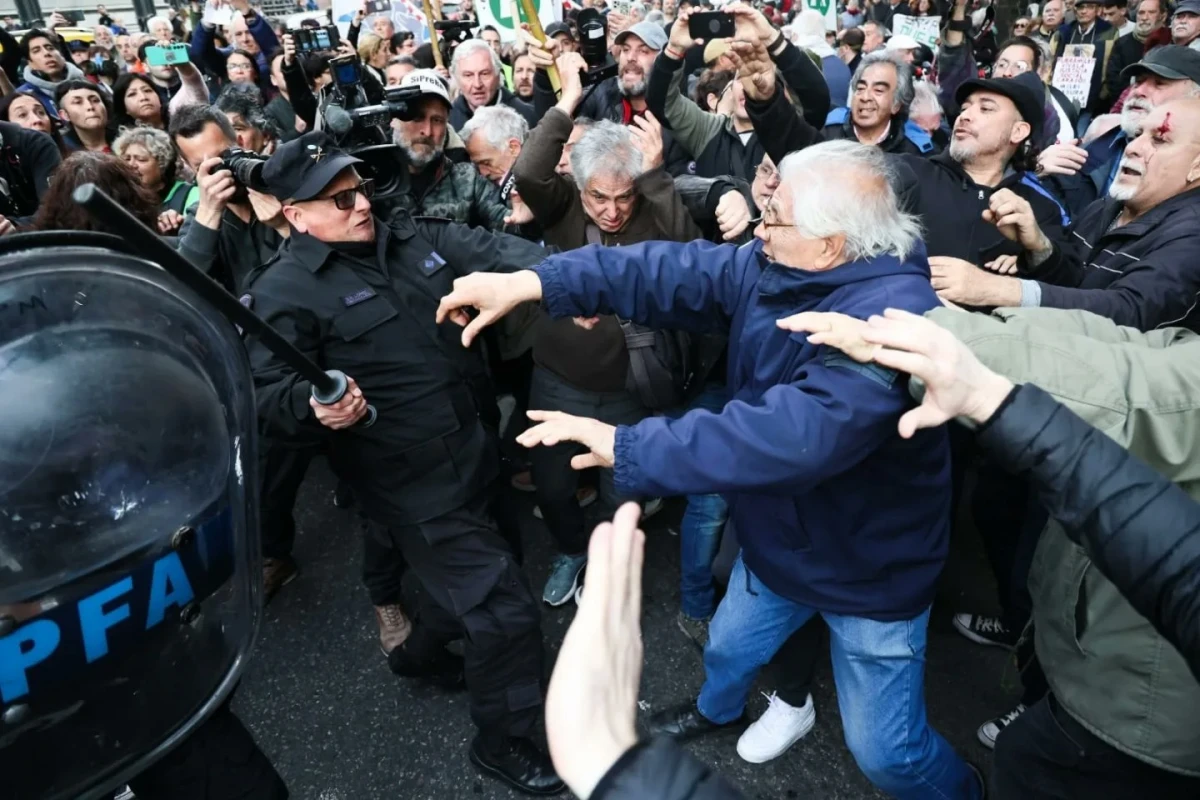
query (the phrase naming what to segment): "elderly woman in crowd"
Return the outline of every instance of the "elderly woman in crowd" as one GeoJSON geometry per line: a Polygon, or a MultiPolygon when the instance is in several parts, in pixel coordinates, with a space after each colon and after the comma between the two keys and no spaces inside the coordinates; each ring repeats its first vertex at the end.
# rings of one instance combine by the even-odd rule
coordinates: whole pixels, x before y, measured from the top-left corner
{"type": "Polygon", "coordinates": [[[143,186],[149,190],[159,202],[161,214],[178,220],[170,229],[175,230],[182,221],[185,210],[199,200],[199,188],[194,184],[178,179],[177,168],[177,155],[169,136],[164,132],[144,125],[124,130],[113,143],[113,153],[136,172],[143,186]]]}

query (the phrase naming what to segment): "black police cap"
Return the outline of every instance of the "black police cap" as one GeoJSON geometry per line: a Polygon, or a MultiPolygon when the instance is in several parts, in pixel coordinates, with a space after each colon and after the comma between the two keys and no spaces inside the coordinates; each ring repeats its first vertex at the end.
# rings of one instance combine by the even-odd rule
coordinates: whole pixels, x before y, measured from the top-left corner
{"type": "Polygon", "coordinates": [[[281,201],[287,200],[306,201],[318,196],[343,170],[363,162],[337,148],[333,141],[326,133],[318,131],[307,133],[292,141],[280,145],[263,169],[263,178],[269,193],[281,201]]]}

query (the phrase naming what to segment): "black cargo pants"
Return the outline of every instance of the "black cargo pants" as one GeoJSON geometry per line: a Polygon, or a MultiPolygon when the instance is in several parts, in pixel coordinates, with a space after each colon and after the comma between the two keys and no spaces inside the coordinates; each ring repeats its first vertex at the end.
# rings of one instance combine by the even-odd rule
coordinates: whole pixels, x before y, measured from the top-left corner
{"type": "Polygon", "coordinates": [[[464,638],[465,675],[472,719],[487,737],[531,736],[541,715],[545,677],[539,606],[519,565],[519,552],[511,540],[517,528],[497,525],[497,512],[506,513],[491,490],[447,514],[419,524],[392,527],[370,522],[366,533],[364,579],[374,605],[400,602],[400,574],[407,565],[424,589],[418,621],[425,634],[443,643],[464,638]]]}

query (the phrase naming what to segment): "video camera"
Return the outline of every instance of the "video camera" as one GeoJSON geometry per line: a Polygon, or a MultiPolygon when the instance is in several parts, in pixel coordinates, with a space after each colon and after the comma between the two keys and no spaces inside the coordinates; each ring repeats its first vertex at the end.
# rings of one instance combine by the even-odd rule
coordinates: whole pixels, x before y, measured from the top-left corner
{"type": "Polygon", "coordinates": [[[413,103],[422,95],[419,86],[392,86],[385,89],[383,103],[361,106],[348,109],[335,104],[328,105],[325,112],[326,127],[330,133],[339,138],[351,133],[355,129],[387,128],[392,119],[411,120],[414,115],[413,103]]]}
{"type": "Polygon", "coordinates": [[[472,38],[472,31],[474,23],[468,21],[448,20],[434,21],[434,27],[438,34],[439,46],[445,64],[449,67],[452,60],[454,52],[458,45],[472,38]]]}
{"type": "Polygon", "coordinates": [[[581,55],[588,66],[588,70],[581,75],[581,82],[584,87],[599,83],[617,74],[618,65],[611,60],[607,46],[608,36],[606,17],[594,8],[586,8],[579,12],[577,19],[581,55]]]}

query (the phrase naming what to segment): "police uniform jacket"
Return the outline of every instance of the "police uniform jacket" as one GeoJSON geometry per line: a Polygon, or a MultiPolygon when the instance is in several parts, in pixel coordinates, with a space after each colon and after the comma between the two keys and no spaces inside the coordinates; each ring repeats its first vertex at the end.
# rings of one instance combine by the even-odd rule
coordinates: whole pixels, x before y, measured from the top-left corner
{"type": "Polygon", "coordinates": [[[257,341],[248,343],[263,433],[295,442],[329,437],[334,470],[357,488],[366,515],[388,525],[416,524],[454,510],[486,488],[499,475],[495,428],[499,417],[479,348],[463,349],[460,327],[451,322],[435,325],[435,312],[441,297],[451,292],[454,279],[473,271],[516,271],[539,263],[548,252],[525,240],[452,223],[397,215],[386,224],[376,219],[376,242],[353,249],[333,246],[295,231],[272,262],[253,277],[243,300],[323,369],[339,369],[356,380],[367,401],[378,409],[377,423],[334,432],[319,423],[308,403],[312,386],[257,341]]]}

